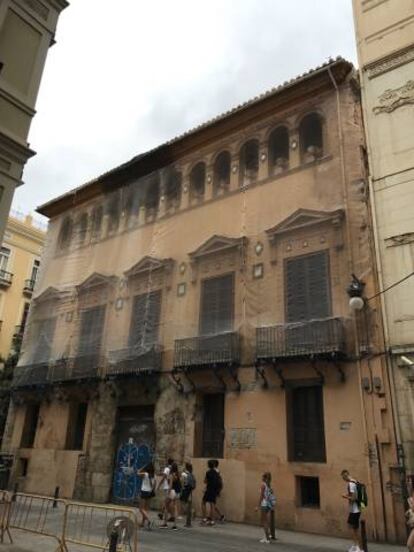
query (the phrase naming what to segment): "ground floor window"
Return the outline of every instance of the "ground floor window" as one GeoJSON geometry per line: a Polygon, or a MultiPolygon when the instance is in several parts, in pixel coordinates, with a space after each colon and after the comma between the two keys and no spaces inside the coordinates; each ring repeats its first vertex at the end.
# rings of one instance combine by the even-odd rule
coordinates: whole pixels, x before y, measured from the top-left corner
{"type": "Polygon", "coordinates": [[[300,476],[296,477],[297,501],[298,505],[302,507],[319,508],[320,506],[319,477],[300,476]]]}
{"type": "Polygon", "coordinates": [[[71,403],[69,406],[69,414],[66,439],[66,450],[82,450],[83,448],[87,411],[88,406],[87,403],[71,403]]]}
{"type": "Polygon", "coordinates": [[[39,416],[40,404],[27,404],[26,409],[22,434],[20,446],[22,448],[32,448],[34,443],[37,427],[39,416]]]}
{"type": "Polygon", "coordinates": [[[206,394],[203,398],[203,426],[202,449],[202,456],[212,458],[223,458],[224,446],[224,401],[225,397],[223,393],[218,393],[214,394],[206,394]]]}

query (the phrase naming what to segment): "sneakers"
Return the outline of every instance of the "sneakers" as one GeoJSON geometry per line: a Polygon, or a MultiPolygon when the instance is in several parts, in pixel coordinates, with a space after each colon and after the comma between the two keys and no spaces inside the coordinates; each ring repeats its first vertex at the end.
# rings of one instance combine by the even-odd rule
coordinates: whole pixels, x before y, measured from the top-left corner
{"type": "Polygon", "coordinates": [[[348,552],[363,552],[360,547],[356,545],[352,545],[348,550],[348,552]]]}
{"type": "Polygon", "coordinates": [[[270,544],[271,541],[265,537],[263,538],[258,542],[265,544],[270,544]]]}
{"type": "Polygon", "coordinates": [[[165,523],[158,526],[160,527],[158,528],[162,529],[166,529],[168,528],[168,524],[165,523]]]}

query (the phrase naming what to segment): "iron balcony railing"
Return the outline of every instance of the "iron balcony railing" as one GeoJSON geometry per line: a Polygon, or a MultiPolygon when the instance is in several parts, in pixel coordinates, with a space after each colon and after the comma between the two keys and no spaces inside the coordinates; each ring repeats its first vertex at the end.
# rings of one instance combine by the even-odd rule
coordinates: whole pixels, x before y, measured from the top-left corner
{"type": "Polygon", "coordinates": [[[7,287],[11,285],[12,284],[13,274],[9,272],[2,269],[0,269],[0,285],[7,287]]]}
{"type": "Polygon", "coordinates": [[[162,351],[160,345],[154,345],[146,347],[130,347],[110,352],[106,371],[106,375],[110,377],[119,377],[152,373],[161,371],[162,365],[162,351]]]}
{"type": "Polygon", "coordinates": [[[344,320],[337,317],[319,319],[295,323],[289,323],[266,327],[256,328],[256,360],[263,360],[315,356],[323,357],[344,356],[346,352],[344,320]]]}
{"type": "Polygon", "coordinates": [[[197,367],[229,364],[236,365],[240,363],[240,335],[236,332],[228,332],[214,335],[180,339],[175,341],[174,360],[174,368],[180,368],[197,367]]]}
{"type": "Polygon", "coordinates": [[[26,279],[24,285],[23,292],[29,294],[33,293],[35,285],[35,280],[33,279],[26,279]]]}
{"type": "Polygon", "coordinates": [[[79,355],[74,357],[58,359],[52,363],[49,372],[49,378],[52,383],[59,383],[73,381],[79,381],[99,378],[104,365],[104,358],[99,354],[86,354],[84,355],[79,355]]]}
{"type": "Polygon", "coordinates": [[[12,388],[22,388],[44,386],[49,383],[48,374],[49,366],[47,362],[23,366],[17,366],[14,370],[12,384],[12,388]]]}

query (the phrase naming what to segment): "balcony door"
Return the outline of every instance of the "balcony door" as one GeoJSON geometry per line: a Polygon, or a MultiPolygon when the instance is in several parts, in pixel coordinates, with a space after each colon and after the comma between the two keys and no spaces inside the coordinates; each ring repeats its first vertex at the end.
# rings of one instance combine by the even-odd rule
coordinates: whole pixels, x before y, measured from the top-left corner
{"type": "Polygon", "coordinates": [[[80,331],[78,349],[78,355],[74,369],[74,375],[86,375],[87,371],[91,375],[95,375],[97,367],[97,363],[100,352],[105,318],[106,306],[99,306],[82,311],[81,316],[80,331]]]}
{"type": "Polygon", "coordinates": [[[224,393],[217,393],[215,394],[205,394],[203,400],[203,429],[202,452],[202,457],[215,458],[223,458],[224,440],[224,393]]]}
{"type": "Polygon", "coordinates": [[[200,314],[200,335],[205,336],[223,333],[233,329],[234,307],[234,277],[232,273],[227,275],[203,280],[202,282],[200,314]]]}
{"type": "Polygon", "coordinates": [[[158,343],[161,307],[161,290],[136,296],[135,295],[132,312],[128,346],[139,349],[145,349],[155,345],[158,343]]]}

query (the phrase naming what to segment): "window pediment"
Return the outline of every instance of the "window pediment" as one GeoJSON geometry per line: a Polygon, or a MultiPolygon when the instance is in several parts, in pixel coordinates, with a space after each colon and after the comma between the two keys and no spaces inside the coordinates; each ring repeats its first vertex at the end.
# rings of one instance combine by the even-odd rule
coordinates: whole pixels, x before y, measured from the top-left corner
{"type": "Polygon", "coordinates": [[[76,286],[78,293],[83,293],[99,287],[107,287],[114,284],[116,280],[116,276],[111,276],[96,272],[94,272],[89,276],[80,284],[76,286]]]}
{"type": "Polygon", "coordinates": [[[39,295],[33,300],[36,304],[40,304],[49,301],[57,301],[62,299],[70,294],[70,291],[66,290],[62,290],[52,286],[51,286],[46,289],[39,295]]]}
{"type": "Polygon", "coordinates": [[[191,253],[189,255],[192,260],[197,260],[206,256],[219,253],[226,252],[232,249],[241,248],[246,245],[247,241],[246,237],[237,238],[233,238],[225,236],[219,235],[214,235],[201,245],[201,246],[191,253]]]}
{"type": "Polygon", "coordinates": [[[336,227],[340,225],[344,215],[343,209],[339,209],[334,211],[321,211],[305,209],[299,209],[271,229],[266,230],[269,240],[272,242],[276,241],[277,237],[283,234],[301,229],[324,224],[329,223],[336,227]]]}
{"type": "Polygon", "coordinates": [[[212,259],[221,259],[219,266],[220,270],[227,269],[234,270],[234,266],[238,265],[240,270],[243,270],[244,264],[245,251],[247,243],[247,237],[233,238],[220,235],[214,235],[193,252],[189,254],[192,273],[191,279],[193,283],[197,280],[199,271],[199,265],[203,265],[207,263],[212,259]]]}
{"type": "Polygon", "coordinates": [[[145,274],[158,270],[164,270],[167,272],[171,272],[174,261],[172,258],[161,259],[149,256],[145,256],[128,270],[125,272],[125,276],[128,278],[145,274]]]}

